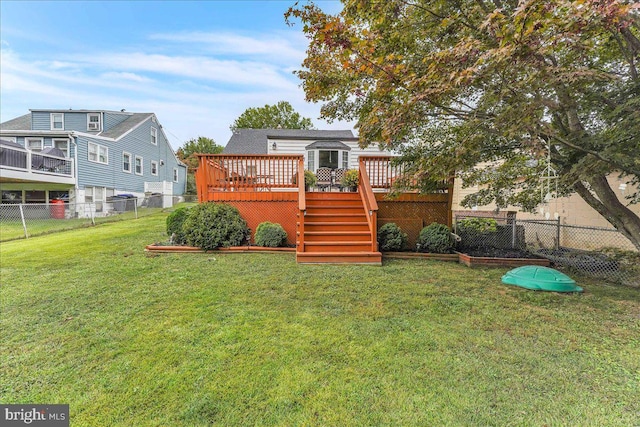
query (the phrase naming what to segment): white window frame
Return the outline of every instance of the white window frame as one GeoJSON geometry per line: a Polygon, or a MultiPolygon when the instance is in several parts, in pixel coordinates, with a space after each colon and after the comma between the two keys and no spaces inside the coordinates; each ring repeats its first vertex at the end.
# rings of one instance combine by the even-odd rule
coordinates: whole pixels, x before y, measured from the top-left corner
{"type": "Polygon", "coordinates": [[[123,150],[122,157],[122,171],[126,173],[132,173],[133,165],[133,156],[128,152],[124,152],[123,150]],[[129,160],[128,163],[128,169],[125,168],[125,157],[127,157],[127,155],[129,160]]]}
{"type": "Polygon", "coordinates": [[[151,175],[156,176],[158,176],[158,169],[159,165],[157,161],[152,161],[154,160],[150,161],[150,171],[151,175]],[[155,173],[154,171],[155,169],[155,173]]]}
{"type": "Polygon", "coordinates": [[[39,152],[43,150],[44,148],[44,138],[40,137],[26,137],[25,140],[25,148],[33,152],[39,152]],[[32,141],[38,141],[40,145],[40,149],[33,149],[30,145],[31,140],[32,141]]]}
{"type": "Polygon", "coordinates": [[[70,148],[69,139],[65,138],[54,138],[52,141],[52,146],[56,148],[58,148],[65,153],[65,157],[68,158],[70,157],[70,148]],[[60,143],[58,142],[63,142],[66,144],[66,148],[64,149],[57,147],[56,143],[60,143]]]}
{"type": "Polygon", "coordinates": [[[64,120],[64,113],[51,113],[50,116],[50,129],[53,130],[63,130],[65,129],[64,120]],[[55,127],[56,120],[54,119],[59,116],[61,118],[60,123],[61,123],[61,127],[55,127]]]}
{"type": "Polygon", "coordinates": [[[17,137],[13,136],[2,136],[2,139],[12,142],[17,143],[17,137]]]}
{"type": "Polygon", "coordinates": [[[153,145],[157,145],[158,144],[157,140],[158,136],[157,128],[153,127],[152,126],[150,131],[151,137],[151,142],[153,145]]]}
{"type": "Polygon", "coordinates": [[[144,175],[144,170],[143,157],[141,156],[135,156],[134,161],[134,171],[136,175],[144,175]],[[140,171],[141,172],[138,172],[138,161],[139,159],[140,171]]]}
{"type": "Polygon", "coordinates": [[[173,168],[173,182],[179,182],[179,173],[178,168],[173,168]]]}
{"type": "Polygon", "coordinates": [[[90,162],[108,165],[109,164],[108,159],[108,147],[96,143],[90,142],[88,144],[88,152],[87,150],[88,157],[88,161],[90,162]],[[95,151],[95,161],[91,157],[92,151],[95,151]],[[102,152],[105,160],[103,161],[100,160],[102,152]],[[94,149],[92,150],[92,146],[94,149]]]}
{"type": "Polygon", "coordinates": [[[101,113],[87,113],[87,130],[90,131],[100,131],[102,130],[102,126],[101,113]],[[97,128],[93,129],[89,126],[93,123],[97,123],[97,128]],[[91,121],[91,117],[96,117],[98,118],[97,122],[93,122],[91,121]]]}

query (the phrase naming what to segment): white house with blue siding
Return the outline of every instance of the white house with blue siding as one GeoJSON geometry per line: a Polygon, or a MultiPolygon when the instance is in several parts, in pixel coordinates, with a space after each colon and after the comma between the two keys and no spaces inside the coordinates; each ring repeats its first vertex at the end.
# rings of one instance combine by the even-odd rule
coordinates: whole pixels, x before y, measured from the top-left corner
{"type": "Polygon", "coordinates": [[[155,114],[100,110],[50,110],[32,109],[29,113],[0,124],[0,190],[2,194],[1,203],[48,203],[57,198],[66,198],[77,203],[91,202],[101,205],[112,197],[122,194],[133,195],[142,198],[150,192],[181,196],[185,192],[187,167],[176,156],[155,114]]]}

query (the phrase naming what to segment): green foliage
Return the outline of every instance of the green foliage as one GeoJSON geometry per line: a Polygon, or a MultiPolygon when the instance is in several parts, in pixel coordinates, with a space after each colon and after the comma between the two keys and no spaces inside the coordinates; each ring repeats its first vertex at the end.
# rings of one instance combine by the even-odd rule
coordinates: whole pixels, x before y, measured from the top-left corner
{"type": "Polygon", "coordinates": [[[166,219],[166,227],[167,235],[172,236],[173,243],[178,244],[183,244],[186,242],[184,233],[183,228],[183,224],[189,214],[189,208],[185,207],[179,207],[169,214],[166,219]]]}
{"type": "Polygon", "coordinates": [[[202,203],[190,209],[189,214],[183,223],[183,232],[185,236],[185,240],[188,245],[198,247],[208,251],[222,247],[238,246],[246,242],[249,231],[245,220],[240,216],[239,211],[234,207],[226,204],[218,203],[209,202],[202,203]]]}
{"type": "Polygon", "coordinates": [[[386,223],[378,231],[378,242],[380,251],[400,251],[406,249],[408,240],[407,234],[403,232],[397,224],[393,223],[386,223]]]}
{"type": "Polygon", "coordinates": [[[607,177],[616,172],[629,187],[628,202],[640,202],[640,194],[632,184],[640,182],[640,166],[637,160],[640,143],[640,15],[634,2],[611,0],[592,2],[566,0],[517,2],[424,0],[417,2],[344,0],[344,7],[335,16],[326,13],[314,3],[295,4],[287,13],[287,19],[301,19],[310,46],[299,72],[308,101],[323,103],[321,111],[323,119],[356,120],[361,143],[376,141],[400,152],[408,181],[423,190],[455,173],[465,186],[477,186],[479,191],[463,200],[464,206],[495,204],[501,208],[511,205],[532,211],[548,191],[560,196],[576,193],[605,217],[640,249],[640,218],[618,201],[607,177]],[[554,175],[552,188],[540,177],[546,174],[554,175]]]}
{"type": "Polygon", "coordinates": [[[348,188],[353,188],[358,186],[359,182],[359,171],[356,169],[351,169],[346,171],[342,178],[341,183],[342,186],[348,188]]]}
{"type": "Polygon", "coordinates": [[[287,234],[283,227],[279,223],[261,222],[257,227],[255,235],[255,242],[257,246],[272,247],[276,247],[283,246],[286,242],[287,234]]]}
{"type": "MultiPolygon", "coordinates": [[[[315,186],[317,179],[316,175],[311,171],[309,170],[305,170],[304,172],[305,188],[309,188],[315,186]]],[[[297,184],[297,179],[298,177],[296,173],[292,178],[292,182],[293,184],[297,184]]]]}
{"type": "Polygon", "coordinates": [[[303,117],[295,111],[289,102],[281,101],[274,105],[266,105],[263,107],[249,108],[240,115],[230,127],[232,131],[240,128],[261,129],[314,129],[311,119],[303,117]]]}
{"type": "Polygon", "coordinates": [[[452,253],[454,246],[454,241],[451,235],[450,229],[446,225],[435,222],[425,227],[420,231],[417,243],[419,252],[434,253],[442,253],[440,254],[452,253]]]}
{"type": "Polygon", "coordinates": [[[196,139],[191,139],[185,142],[176,152],[177,157],[188,166],[187,175],[187,179],[186,194],[196,194],[197,192],[194,173],[196,168],[199,166],[199,161],[196,154],[218,154],[222,153],[224,147],[217,145],[213,139],[201,136],[196,139]]]}
{"type": "Polygon", "coordinates": [[[497,222],[494,218],[471,217],[472,218],[467,218],[457,221],[458,230],[471,231],[479,233],[497,232],[497,222]]]}

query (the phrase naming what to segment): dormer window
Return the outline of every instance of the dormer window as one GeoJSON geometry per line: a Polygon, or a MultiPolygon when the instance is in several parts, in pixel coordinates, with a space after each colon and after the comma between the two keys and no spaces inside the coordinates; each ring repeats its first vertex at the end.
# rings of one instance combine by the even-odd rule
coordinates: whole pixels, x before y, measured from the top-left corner
{"type": "Polygon", "coordinates": [[[51,113],[51,130],[64,130],[64,113],[51,113]]]}
{"type": "Polygon", "coordinates": [[[157,145],[157,128],[151,127],[151,142],[152,144],[157,145]]]}
{"type": "Polygon", "coordinates": [[[88,113],[87,116],[87,130],[90,131],[100,131],[101,129],[101,114],[99,113],[88,113]]]}

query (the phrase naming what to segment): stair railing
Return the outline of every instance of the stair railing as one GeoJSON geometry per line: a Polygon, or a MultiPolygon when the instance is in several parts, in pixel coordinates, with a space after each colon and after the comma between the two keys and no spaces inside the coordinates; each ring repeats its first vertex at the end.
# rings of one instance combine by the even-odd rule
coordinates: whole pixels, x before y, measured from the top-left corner
{"type": "Polygon", "coordinates": [[[299,207],[298,220],[297,252],[304,252],[305,248],[304,233],[304,217],[306,213],[306,193],[304,167],[304,159],[301,157],[298,162],[297,178],[298,188],[298,203],[299,207]]]}
{"type": "Polygon", "coordinates": [[[378,205],[373,192],[366,169],[365,161],[360,160],[359,165],[359,180],[358,189],[365,208],[368,225],[372,237],[371,248],[372,252],[378,252],[377,233],[377,217],[378,205]]]}

